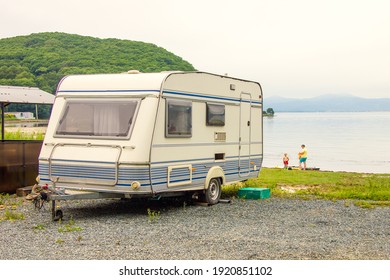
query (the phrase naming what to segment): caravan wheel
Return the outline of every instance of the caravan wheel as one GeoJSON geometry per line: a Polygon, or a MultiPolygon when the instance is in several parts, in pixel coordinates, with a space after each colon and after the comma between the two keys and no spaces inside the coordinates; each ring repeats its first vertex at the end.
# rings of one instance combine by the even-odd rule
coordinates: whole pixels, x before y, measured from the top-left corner
{"type": "Polygon", "coordinates": [[[219,201],[221,194],[221,185],[220,181],[216,178],[214,178],[210,180],[209,185],[205,192],[205,202],[211,205],[217,204],[219,201]]]}
{"type": "Polygon", "coordinates": [[[57,209],[55,212],[55,213],[53,217],[53,221],[57,221],[62,220],[63,216],[63,211],[61,209],[57,209]]]}

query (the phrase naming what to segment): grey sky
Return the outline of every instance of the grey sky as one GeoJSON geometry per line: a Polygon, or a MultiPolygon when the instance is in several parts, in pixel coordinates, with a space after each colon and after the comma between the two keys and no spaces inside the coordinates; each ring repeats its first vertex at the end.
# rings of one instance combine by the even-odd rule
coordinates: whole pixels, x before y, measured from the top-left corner
{"type": "Polygon", "coordinates": [[[63,1],[51,0],[0,0],[0,38],[12,37],[40,32],[56,31],[102,38],[115,38],[149,42],[164,48],[180,56],[194,65],[198,70],[255,80],[262,84],[265,96],[278,95],[288,97],[309,97],[324,94],[351,94],[363,97],[390,97],[390,0],[242,0],[238,1],[224,0],[199,0],[195,1],[173,0],[70,0],[63,1]]]}

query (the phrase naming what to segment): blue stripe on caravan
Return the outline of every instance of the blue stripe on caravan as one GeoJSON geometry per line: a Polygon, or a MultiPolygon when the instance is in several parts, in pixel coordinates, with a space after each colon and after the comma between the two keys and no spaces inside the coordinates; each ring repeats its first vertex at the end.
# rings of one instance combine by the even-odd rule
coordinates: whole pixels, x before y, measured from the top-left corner
{"type": "Polygon", "coordinates": [[[213,99],[229,101],[236,102],[240,102],[240,99],[232,98],[227,98],[216,96],[211,96],[199,94],[193,93],[189,93],[173,91],[168,91],[164,90],[163,93],[163,94],[165,93],[174,95],[178,95],[194,97],[204,98],[209,99],[213,99]]]}
{"type": "MultiPolygon", "coordinates": [[[[168,164],[174,163],[187,162],[189,163],[201,161],[214,161],[214,158],[200,158],[198,159],[186,160],[182,160],[166,161],[152,162],[151,165],[168,164]]],[[[201,163],[204,164],[204,162],[201,163]]]]}
{"type": "Polygon", "coordinates": [[[52,162],[63,162],[80,163],[85,163],[102,164],[116,164],[116,162],[112,162],[106,161],[108,162],[102,161],[92,161],[80,160],[76,160],[60,159],[54,159],[56,160],[52,160],[52,162]]]}
{"type": "Polygon", "coordinates": [[[111,176],[116,174],[115,169],[110,170],[106,170],[98,168],[89,170],[85,170],[81,169],[64,167],[58,166],[60,167],[52,167],[51,172],[54,173],[71,174],[69,175],[76,174],[91,174],[102,175],[111,176]]]}
{"type": "MultiPolygon", "coordinates": [[[[165,161],[153,162],[150,164],[155,165],[163,164],[180,163],[190,163],[188,164],[194,163],[200,161],[206,161],[208,162],[196,163],[202,165],[210,163],[215,163],[215,159],[213,158],[198,158],[200,159],[185,160],[165,161]]],[[[241,159],[250,158],[251,160],[255,160],[257,158],[261,159],[263,155],[259,154],[254,154],[256,155],[241,156],[241,159]]],[[[239,159],[239,156],[228,156],[227,155],[225,163],[230,162],[232,161],[230,160],[229,162],[227,159],[239,159]]],[[[224,163],[224,161],[219,161],[218,164],[224,163]]]]}
{"type": "MultiPolygon", "coordinates": [[[[188,93],[176,91],[175,91],[166,90],[162,92],[165,93],[174,95],[178,95],[194,97],[210,99],[222,100],[234,102],[241,102],[257,104],[262,104],[262,102],[250,100],[242,100],[238,98],[232,98],[216,96],[205,95],[197,93],[188,93]]],[[[161,91],[157,89],[143,90],[126,89],[122,90],[87,90],[83,89],[85,90],[59,90],[58,93],[140,93],[155,92],[159,93],[161,91]]]]}
{"type": "MultiPolygon", "coordinates": [[[[120,183],[120,182],[116,184],[116,186],[123,187],[130,187],[131,185],[130,183],[126,184],[124,183],[120,183]]],[[[149,181],[140,181],[141,185],[145,187],[150,187],[150,185],[149,181]]],[[[39,179],[43,182],[51,182],[51,180],[47,178],[41,178],[39,179]]]]}
{"type": "MultiPolygon", "coordinates": [[[[166,177],[165,175],[164,177],[160,178],[154,178],[153,186],[154,185],[160,185],[167,184],[166,177]]],[[[238,176],[241,173],[236,170],[238,169],[233,169],[232,172],[226,172],[225,175],[227,177],[237,177],[237,179],[243,178],[238,176]]],[[[194,181],[204,180],[206,178],[207,172],[205,174],[204,172],[200,174],[197,174],[197,176],[194,175],[192,179],[194,181]]],[[[140,181],[143,186],[150,186],[149,181],[150,180],[137,180],[140,181]]],[[[171,180],[171,182],[175,182],[188,181],[188,178],[183,179],[171,180]]],[[[119,182],[124,180],[121,180],[120,179],[117,185],[118,186],[130,186],[130,184],[126,184],[119,182]]],[[[43,181],[51,181],[47,178],[43,177],[39,178],[43,181]]],[[[250,173],[257,173],[260,171],[258,170],[249,170],[250,173]]],[[[80,178],[86,178],[81,176],[80,176],[80,178]]],[[[229,171],[231,170],[227,170],[225,171],[229,171]]],[[[41,176],[43,175],[45,174],[41,174],[41,176]]],[[[248,177],[251,176],[250,174],[248,177]]],[[[175,176],[178,177],[180,176],[175,176]]],[[[136,180],[138,179],[133,179],[136,180]]]]}
{"type": "MultiPolygon", "coordinates": [[[[167,184],[167,169],[170,163],[178,161],[172,161],[170,162],[164,162],[165,166],[152,167],[151,172],[151,178],[149,178],[149,168],[133,168],[131,167],[119,168],[118,173],[118,181],[117,186],[130,186],[123,181],[140,181],[143,186],[150,186],[149,180],[153,180],[153,185],[162,185],[167,184]]],[[[68,176],[72,178],[88,178],[100,180],[115,180],[115,168],[83,166],[69,166],[53,165],[52,176],[68,176]]],[[[240,173],[249,173],[248,177],[254,173],[257,174],[260,170],[253,170],[249,162],[241,162],[241,171],[238,171],[239,161],[237,156],[229,156],[230,160],[218,163],[223,169],[227,178],[231,178],[244,179],[238,176],[240,173]]],[[[197,184],[196,181],[201,181],[206,178],[209,168],[218,164],[213,162],[214,161],[193,164],[192,166],[195,170],[192,174],[192,185],[197,184]]],[[[179,168],[173,170],[170,176],[171,183],[178,182],[188,181],[190,173],[187,168],[179,168]]],[[[49,181],[47,178],[49,169],[47,164],[39,164],[39,172],[43,181],[49,181]]],[[[260,167],[262,158],[260,155],[255,158],[250,158],[254,163],[260,167]]],[[[191,164],[188,160],[187,163],[191,164]]],[[[249,156],[247,157],[249,161],[249,156]]]]}
{"type": "Polygon", "coordinates": [[[78,171],[83,171],[90,172],[88,171],[95,172],[107,172],[112,173],[110,172],[115,172],[115,168],[113,167],[106,167],[88,166],[80,166],[62,165],[54,164],[50,167],[53,169],[60,168],[65,170],[78,171]]]}
{"type": "Polygon", "coordinates": [[[81,175],[74,175],[74,174],[71,176],[64,173],[52,173],[52,176],[55,177],[63,177],[78,178],[89,179],[106,180],[106,181],[110,180],[114,180],[116,178],[114,177],[107,177],[97,176],[93,176],[87,175],[89,176],[84,176],[80,174],[81,175]]]}
{"type": "Polygon", "coordinates": [[[208,99],[212,99],[225,101],[238,102],[250,103],[257,104],[262,104],[262,102],[250,100],[242,100],[238,98],[232,98],[217,96],[206,95],[198,93],[191,93],[175,91],[165,90],[164,89],[163,94],[165,93],[175,95],[179,95],[193,97],[203,98],[208,99]]]}
{"type": "Polygon", "coordinates": [[[62,93],[91,93],[95,92],[102,93],[123,93],[127,92],[131,93],[138,92],[144,93],[145,92],[160,92],[160,90],[153,89],[149,90],[133,90],[127,89],[129,90],[123,89],[125,90],[60,90],[57,92],[62,93]]]}
{"type": "MultiPolygon", "coordinates": [[[[66,176],[74,178],[80,178],[105,179],[114,179],[116,172],[115,168],[92,166],[77,166],[61,165],[55,164],[57,165],[52,165],[51,171],[53,176],[66,176]]],[[[119,168],[118,173],[118,181],[131,180],[149,180],[149,168],[119,168]]],[[[49,168],[48,164],[39,164],[39,173],[43,176],[49,174],[49,168]]]]}
{"type": "MultiPolygon", "coordinates": [[[[241,173],[236,171],[236,172],[229,173],[225,174],[227,178],[228,177],[232,177],[237,180],[242,179],[246,179],[243,177],[237,176],[241,173]]],[[[153,182],[153,185],[156,186],[160,185],[164,185],[168,183],[168,182],[164,180],[162,181],[153,182]]],[[[184,182],[188,181],[188,178],[184,179],[182,179],[170,180],[170,183],[184,182]]],[[[203,180],[207,177],[205,176],[201,177],[193,177],[192,179],[193,183],[195,181],[203,180]]],[[[257,173],[258,171],[259,170],[255,171],[250,170],[249,174],[250,175],[244,177],[248,177],[251,176],[250,174],[254,172],[257,173]]],[[[191,184],[194,185],[194,183],[191,184]]]]}
{"type": "Polygon", "coordinates": [[[239,142],[217,142],[213,143],[207,142],[209,143],[195,143],[187,144],[189,143],[180,144],[174,143],[176,144],[152,144],[153,148],[175,147],[197,147],[216,146],[226,146],[239,145],[239,142]]]}

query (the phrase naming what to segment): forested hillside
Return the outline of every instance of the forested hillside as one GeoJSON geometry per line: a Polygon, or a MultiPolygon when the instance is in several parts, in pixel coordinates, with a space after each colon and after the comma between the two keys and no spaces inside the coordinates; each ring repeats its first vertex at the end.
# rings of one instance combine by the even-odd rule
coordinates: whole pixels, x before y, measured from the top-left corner
{"type": "MultiPolygon", "coordinates": [[[[21,36],[10,38],[0,39],[0,85],[37,87],[47,92],[54,93],[58,83],[63,76],[70,74],[105,73],[119,73],[134,69],[144,72],[156,72],[174,70],[191,71],[195,70],[191,64],[164,49],[153,44],[128,40],[110,39],[100,39],[91,37],[61,33],[38,33],[25,36],[21,36]]],[[[9,111],[21,109],[21,105],[9,105],[9,111]]]]}

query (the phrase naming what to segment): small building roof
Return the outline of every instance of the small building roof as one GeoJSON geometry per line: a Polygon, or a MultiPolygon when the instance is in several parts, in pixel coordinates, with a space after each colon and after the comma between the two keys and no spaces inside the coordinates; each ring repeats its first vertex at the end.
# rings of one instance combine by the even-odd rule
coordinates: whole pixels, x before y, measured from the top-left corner
{"type": "Polygon", "coordinates": [[[37,104],[53,104],[54,102],[55,96],[38,88],[34,87],[26,87],[8,86],[4,86],[0,85],[0,103],[14,103],[37,104]]]}

